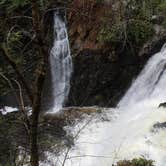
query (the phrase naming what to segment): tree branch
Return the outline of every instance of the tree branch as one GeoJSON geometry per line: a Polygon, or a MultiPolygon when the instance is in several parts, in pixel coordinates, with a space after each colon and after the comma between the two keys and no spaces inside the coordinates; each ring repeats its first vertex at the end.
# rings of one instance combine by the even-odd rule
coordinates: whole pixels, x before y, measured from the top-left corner
{"type": "Polygon", "coordinates": [[[11,58],[9,55],[9,53],[7,49],[3,43],[0,47],[0,49],[2,52],[2,54],[8,63],[10,64],[17,75],[20,81],[23,85],[25,89],[30,101],[31,101],[32,104],[33,102],[33,96],[31,90],[31,89],[28,85],[23,76],[18,68],[16,64],[11,58]]]}
{"type": "Polygon", "coordinates": [[[26,111],[25,112],[25,107],[23,98],[22,89],[20,83],[16,80],[13,81],[17,84],[17,85],[19,89],[19,93],[20,103],[20,108],[23,115],[25,119],[26,124],[25,122],[24,125],[27,131],[27,132],[29,136],[30,130],[30,121],[26,111]]]}
{"type": "MultiPolygon", "coordinates": [[[[18,85],[20,93],[19,96],[16,91],[16,90],[13,85],[11,81],[2,73],[0,73],[0,75],[9,85],[9,86],[12,90],[13,91],[19,106],[19,108],[21,112],[26,120],[26,124],[25,122],[24,125],[29,136],[30,123],[29,119],[26,112],[25,113],[25,108],[23,100],[22,91],[21,86],[18,81],[14,80],[14,82],[18,85]]],[[[23,121],[24,123],[24,120],[23,121]]]]}
{"type": "Polygon", "coordinates": [[[23,19],[21,18],[29,19],[31,22],[32,18],[33,17],[27,16],[15,16],[8,18],[11,19],[23,19]]]}

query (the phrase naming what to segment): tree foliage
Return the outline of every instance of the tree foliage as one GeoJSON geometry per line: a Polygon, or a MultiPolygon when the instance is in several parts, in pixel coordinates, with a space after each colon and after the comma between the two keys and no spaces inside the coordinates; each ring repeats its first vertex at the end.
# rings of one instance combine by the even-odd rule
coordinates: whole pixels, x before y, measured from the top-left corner
{"type": "Polygon", "coordinates": [[[146,158],[136,158],[130,161],[129,160],[119,161],[117,164],[117,166],[154,166],[154,161],[145,159],[146,158]]]}
{"type": "Polygon", "coordinates": [[[99,34],[98,36],[98,40],[105,43],[110,43],[108,42],[115,43],[122,43],[126,45],[131,42],[133,46],[136,45],[136,47],[140,47],[144,43],[153,36],[154,32],[154,26],[152,21],[152,17],[153,15],[157,15],[165,17],[166,2],[163,0],[150,0],[152,1],[144,0],[130,0],[128,1],[123,1],[125,2],[117,1],[117,6],[115,11],[113,8],[111,13],[107,12],[106,17],[102,20],[104,20],[103,24],[101,25],[101,29],[99,34]],[[114,17],[110,23],[110,17],[114,17]]]}

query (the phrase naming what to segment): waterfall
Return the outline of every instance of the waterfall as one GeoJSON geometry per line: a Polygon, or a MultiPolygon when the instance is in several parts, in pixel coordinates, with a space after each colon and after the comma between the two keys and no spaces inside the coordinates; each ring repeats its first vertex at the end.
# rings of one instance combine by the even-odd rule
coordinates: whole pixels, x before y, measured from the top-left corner
{"type": "MultiPolygon", "coordinates": [[[[75,146],[68,151],[66,159],[65,166],[105,166],[115,164],[120,160],[138,158],[143,156],[148,159],[151,159],[155,161],[155,166],[166,166],[166,128],[154,128],[155,123],[162,123],[166,122],[166,110],[163,108],[158,108],[158,106],[161,102],[166,101],[166,70],[165,72],[166,64],[166,47],[164,46],[162,50],[151,58],[150,59],[143,70],[134,82],[120,102],[117,108],[102,112],[109,118],[105,121],[102,121],[101,114],[91,119],[86,127],[85,126],[88,120],[81,121],[74,129],[73,126],[69,129],[70,134],[73,130],[74,135],[79,134],[78,138],[74,140],[75,146]]],[[[51,161],[59,166],[61,165],[61,163],[57,164],[59,160],[63,161],[66,154],[65,152],[56,160],[54,155],[49,154],[48,157],[51,161]]]]}
{"type": "Polygon", "coordinates": [[[135,81],[122,99],[119,104],[120,107],[130,105],[141,102],[141,101],[146,100],[155,99],[158,105],[160,101],[161,102],[165,102],[166,100],[166,69],[166,45],[164,45],[160,52],[155,55],[150,59],[145,67],[138,77],[135,81]]]}
{"type": "Polygon", "coordinates": [[[64,103],[68,96],[70,88],[70,78],[72,71],[72,59],[70,54],[70,50],[68,36],[66,25],[65,23],[58,12],[55,12],[54,17],[54,42],[53,46],[51,50],[50,56],[51,74],[52,84],[53,102],[53,106],[51,112],[56,112],[60,110],[63,106],[64,103]]]}

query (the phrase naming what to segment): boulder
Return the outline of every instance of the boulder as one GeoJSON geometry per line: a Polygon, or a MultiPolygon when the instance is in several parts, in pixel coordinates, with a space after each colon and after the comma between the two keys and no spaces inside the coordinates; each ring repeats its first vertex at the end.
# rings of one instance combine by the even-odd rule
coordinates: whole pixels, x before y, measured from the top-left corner
{"type": "Polygon", "coordinates": [[[160,103],[158,107],[158,108],[163,107],[165,108],[166,106],[166,102],[162,103],[160,103]]]}
{"type": "Polygon", "coordinates": [[[166,128],[166,122],[160,123],[159,122],[153,125],[155,126],[152,127],[157,128],[166,128]]]}

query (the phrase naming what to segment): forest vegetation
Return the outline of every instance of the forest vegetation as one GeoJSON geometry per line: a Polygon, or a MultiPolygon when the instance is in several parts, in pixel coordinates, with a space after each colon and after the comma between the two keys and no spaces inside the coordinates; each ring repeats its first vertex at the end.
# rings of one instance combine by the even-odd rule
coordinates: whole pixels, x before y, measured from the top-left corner
{"type": "MultiPolygon", "coordinates": [[[[48,0],[1,0],[0,3],[0,109],[14,101],[20,112],[4,115],[0,114],[0,166],[15,166],[24,165],[24,162],[28,162],[32,166],[38,166],[43,154],[53,143],[57,144],[57,154],[62,149],[58,147],[58,143],[62,141],[66,134],[63,128],[67,123],[72,124],[74,120],[70,116],[71,120],[58,119],[52,123],[50,129],[44,126],[46,122],[40,119],[43,110],[42,108],[44,91],[47,85],[45,83],[48,77],[50,51],[53,44],[53,13],[58,9],[65,10],[72,56],[75,71],[72,76],[71,83],[71,89],[66,106],[87,106],[98,105],[104,107],[115,106],[123,95],[131,83],[133,78],[136,77],[152,54],[158,52],[161,47],[164,43],[166,38],[166,0],[48,0]],[[17,161],[21,146],[30,156],[30,161],[17,161]],[[29,117],[29,112],[32,108],[32,113],[29,117]],[[52,137],[48,136],[51,131],[52,137]],[[90,54],[95,55],[90,57],[90,54]]],[[[154,166],[154,161],[142,158],[130,160],[118,161],[117,166],[154,166]]],[[[78,116],[76,112],[73,116],[78,116]]]]}

